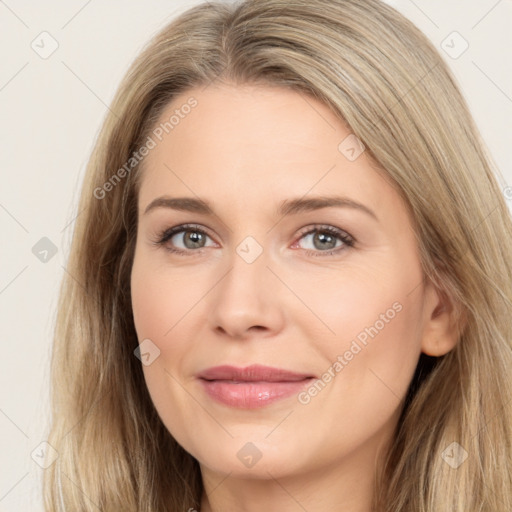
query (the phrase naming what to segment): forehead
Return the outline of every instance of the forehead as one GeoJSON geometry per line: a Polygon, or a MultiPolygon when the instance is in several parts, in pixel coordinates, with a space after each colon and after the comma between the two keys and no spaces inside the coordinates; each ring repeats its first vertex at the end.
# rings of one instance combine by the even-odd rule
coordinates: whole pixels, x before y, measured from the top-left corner
{"type": "Polygon", "coordinates": [[[363,151],[358,158],[348,158],[362,150],[351,130],[328,106],[301,92],[283,88],[251,85],[237,86],[211,86],[191,89],[177,96],[164,110],[151,135],[156,145],[144,159],[139,200],[141,209],[159,195],[196,195],[240,207],[264,208],[264,204],[306,194],[343,194],[378,207],[400,199],[386,176],[363,151]],[[347,153],[352,145],[355,151],[347,153]]]}

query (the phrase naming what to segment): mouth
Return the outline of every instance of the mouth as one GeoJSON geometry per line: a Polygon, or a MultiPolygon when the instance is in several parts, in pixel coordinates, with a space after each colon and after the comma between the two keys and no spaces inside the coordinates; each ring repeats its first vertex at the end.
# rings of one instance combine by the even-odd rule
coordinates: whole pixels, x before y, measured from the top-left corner
{"type": "Polygon", "coordinates": [[[218,402],[231,407],[246,409],[253,409],[262,407],[297,394],[315,379],[314,375],[298,373],[278,368],[256,365],[240,368],[225,365],[207,369],[198,375],[198,379],[207,395],[218,402]]]}

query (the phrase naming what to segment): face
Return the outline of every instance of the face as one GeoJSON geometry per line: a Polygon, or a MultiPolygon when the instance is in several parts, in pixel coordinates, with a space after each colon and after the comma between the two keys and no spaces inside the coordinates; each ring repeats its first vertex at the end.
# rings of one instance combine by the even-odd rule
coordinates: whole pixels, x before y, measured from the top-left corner
{"type": "Polygon", "coordinates": [[[356,465],[371,460],[391,435],[420,354],[441,345],[432,319],[438,296],[423,280],[417,244],[407,208],[383,171],[373,163],[346,126],[322,103],[291,90],[259,86],[212,86],[191,90],[174,99],[162,115],[162,124],[175,115],[171,130],[157,127],[151,136],[156,144],[145,158],[138,200],[139,220],[131,283],[133,311],[138,340],[145,355],[143,369],[149,393],[164,424],[177,441],[198,460],[203,470],[262,478],[318,470],[351,460],[356,465]],[[210,368],[227,365],[234,368],[215,371],[210,368]]]}

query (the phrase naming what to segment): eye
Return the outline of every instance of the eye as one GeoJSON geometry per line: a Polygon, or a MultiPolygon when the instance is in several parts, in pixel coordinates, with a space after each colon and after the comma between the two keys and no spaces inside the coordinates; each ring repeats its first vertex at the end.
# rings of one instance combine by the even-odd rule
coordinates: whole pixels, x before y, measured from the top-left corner
{"type": "MultiPolygon", "coordinates": [[[[319,256],[329,256],[340,252],[354,246],[355,240],[351,235],[333,226],[327,225],[315,225],[302,232],[300,238],[292,246],[293,249],[297,248],[298,241],[303,239],[309,241],[309,248],[305,247],[306,255],[319,256]]],[[[202,253],[201,249],[209,247],[206,243],[207,239],[211,239],[207,232],[198,225],[187,224],[173,227],[160,232],[157,238],[153,243],[158,246],[162,246],[169,252],[182,255],[189,255],[202,253]]],[[[211,243],[210,247],[216,245],[211,243]]]]}
{"type": "MultiPolygon", "coordinates": [[[[335,227],[327,225],[316,225],[301,234],[299,240],[308,240],[309,247],[303,247],[308,255],[319,256],[327,256],[335,254],[354,246],[355,240],[351,235],[335,227]]],[[[296,248],[298,242],[295,242],[291,248],[296,248]]]]}
{"type": "Polygon", "coordinates": [[[207,232],[196,225],[180,225],[160,232],[154,243],[166,247],[164,248],[170,252],[180,254],[184,254],[192,252],[202,252],[197,250],[206,247],[206,240],[210,238],[207,232]]]}

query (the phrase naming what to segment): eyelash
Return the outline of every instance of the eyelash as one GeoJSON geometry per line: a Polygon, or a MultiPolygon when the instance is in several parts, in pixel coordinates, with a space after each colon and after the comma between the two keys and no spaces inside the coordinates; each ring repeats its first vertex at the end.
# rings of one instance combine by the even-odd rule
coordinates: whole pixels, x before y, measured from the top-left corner
{"type": "MultiPolygon", "coordinates": [[[[334,255],[354,246],[355,240],[351,235],[335,227],[327,225],[315,225],[301,233],[297,241],[308,235],[316,232],[327,233],[336,237],[342,241],[344,245],[335,249],[322,251],[318,250],[304,250],[308,256],[322,257],[334,255]]],[[[165,245],[167,241],[171,239],[176,234],[189,231],[200,233],[211,238],[207,232],[196,225],[190,224],[183,224],[172,228],[163,230],[158,234],[157,239],[152,242],[157,246],[164,246],[167,251],[180,255],[187,256],[191,256],[191,253],[197,253],[201,254],[203,248],[186,250],[173,248],[165,245]]]]}

